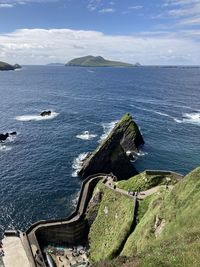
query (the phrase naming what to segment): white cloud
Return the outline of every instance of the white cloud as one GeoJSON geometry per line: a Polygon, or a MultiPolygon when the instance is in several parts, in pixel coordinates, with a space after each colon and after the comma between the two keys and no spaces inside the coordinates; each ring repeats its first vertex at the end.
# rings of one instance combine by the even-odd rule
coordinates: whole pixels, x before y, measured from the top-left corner
{"type": "Polygon", "coordinates": [[[14,4],[2,3],[0,3],[0,8],[10,8],[14,7],[14,4]]]}
{"type": "Polygon", "coordinates": [[[115,9],[113,8],[104,8],[100,10],[99,9],[99,13],[114,13],[115,11],[115,9]]]}
{"type": "Polygon", "coordinates": [[[138,10],[143,8],[143,6],[141,5],[137,5],[133,6],[129,6],[128,9],[131,10],[138,10]]]}
{"type": "Polygon", "coordinates": [[[134,36],[118,35],[119,36],[106,35],[100,32],[94,31],[90,31],[63,29],[52,29],[48,30],[44,29],[22,29],[9,33],[0,35],[0,60],[12,63],[27,64],[46,64],[52,62],[62,62],[64,63],[73,58],[90,54],[103,56],[109,59],[120,60],[133,63],[140,62],[143,64],[200,64],[200,57],[199,42],[195,40],[194,35],[199,36],[199,31],[187,32],[176,34],[164,33],[166,32],[152,34],[144,33],[141,35],[134,36]]]}
{"type": "Polygon", "coordinates": [[[169,16],[178,20],[178,24],[181,25],[200,25],[200,0],[166,0],[164,7],[168,8],[169,9],[167,13],[168,15],[169,16]]]}
{"type": "Polygon", "coordinates": [[[101,0],[89,0],[88,2],[88,6],[87,6],[90,11],[94,11],[98,8],[101,3],[101,0]]]}
{"type": "Polygon", "coordinates": [[[200,25],[200,17],[193,17],[195,18],[190,18],[182,20],[181,20],[180,24],[185,25],[200,25]]]}

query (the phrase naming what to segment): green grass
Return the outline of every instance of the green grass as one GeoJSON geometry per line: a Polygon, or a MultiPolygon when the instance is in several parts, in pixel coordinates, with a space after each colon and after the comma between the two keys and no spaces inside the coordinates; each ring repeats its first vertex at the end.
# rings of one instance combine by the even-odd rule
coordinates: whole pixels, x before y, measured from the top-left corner
{"type": "Polygon", "coordinates": [[[167,180],[165,179],[170,177],[171,181],[169,184],[175,184],[176,182],[176,180],[170,175],[149,175],[145,173],[147,172],[143,172],[127,180],[120,181],[117,183],[117,187],[126,190],[130,189],[132,191],[144,191],[149,189],[155,186],[160,185],[165,185],[167,180]]]}
{"type": "Polygon", "coordinates": [[[121,255],[130,257],[137,254],[140,258],[140,264],[137,266],[146,267],[162,266],[179,267],[188,267],[190,266],[195,267],[199,266],[200,258],[200,176],[200,167],[188,175],[173,188],[170,192],[164,191],[158,195],[154,196],[146,212],[141,219],[134,232],[130,236],[127,241],[121,255]],[[160,234],[156,239],[154,227],[156,216],[167,221],[160,234]]]}
{"type": "Polygon", "coordinates": [[[89,240],[91,249],[90,258],[92,262],[94,262],[106,259],[110,259],[114,258],[122,243],[128,234],[133,221],[133,200],[130,198],[115,192],[107,188],[103,184],[99,183],[98,188],[103,191],[103,195],[102,200],[99,206],[98,213],[95,221],[92,225],[90,229],[89,236],[89,240]]]}
{"type": "MultiPolygon", "coordinates": [[[[200,267],[200,181],[200,168],[197,168],[178,183],[174,187],[172,190],[162,190],[140,202],[138,213],[138,223],[134,231],[129,236],[119,257],[112,260],[106,260],[93,266],[98,267],[104,266],[109,267],[200,267]],[[155,222],[158,217],[163,221],[165,221],[160,232],[155,235],[155,222]]],[[[120,232],[120,227],[116,230],[120,232]]]]}
{"type": "Polygon", "coordinates": [[[139,205],[137,206],[139,206],[137,214],[137,224],[139,223],[147,211],[151,202],[154,197],[154,195],[149,195],[151,196],[147,196],[144,200],[140,200],[139,203],[139,205]]]}

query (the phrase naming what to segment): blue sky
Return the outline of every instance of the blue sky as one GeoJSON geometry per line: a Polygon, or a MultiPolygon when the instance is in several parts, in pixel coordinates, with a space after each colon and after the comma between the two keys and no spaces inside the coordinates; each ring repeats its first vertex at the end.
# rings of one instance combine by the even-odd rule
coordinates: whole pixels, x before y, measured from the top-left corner
{"type": "Polygon", "coordinates": [[[46,64],[52,62],[65,62],[74,57],[90,54],[99,55],[112,59],[128,61],[133,63],[138,61],[144,64],[196,64],[200,65],[200,0],[112,0],[0,0],[0,60],[8,61],[13,63],[18,62],[22,64],[46,64]]]}

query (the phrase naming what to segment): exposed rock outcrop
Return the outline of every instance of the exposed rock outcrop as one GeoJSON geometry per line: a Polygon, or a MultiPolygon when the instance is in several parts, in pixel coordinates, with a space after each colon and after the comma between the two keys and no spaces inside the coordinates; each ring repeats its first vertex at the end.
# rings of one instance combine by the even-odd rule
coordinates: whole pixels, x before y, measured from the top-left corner
{"type": "Polygon", "coordinates": [[[0,61],[0,71],[7,71],[11,70],[20,69],[21,67],[19,64],[11,65],[7,63],[0,61]]]}
{"type": "Polygon", "coordinates": [[[125,114],[122,118],[117,124],[114,128],[110,134],[88,158],[84,162],[82,167],[78,174],[83,177],[83,178],[96,173],[112,173],[119,179],[125,179],[135,175],[138,173],[130,161],[130,155],[127,155],[127,152],[132,153],[137,153],[139,146],[145,144],[142,136],[137,125],[133,120],[130,114],[125,114]]]}
{"type": "Polygon", "coordinates": [[[51,110],[44,110],[46,111],[42,111],[40,114],[42,117],[46,116],[50,116],[51,114],[51,110]]]}

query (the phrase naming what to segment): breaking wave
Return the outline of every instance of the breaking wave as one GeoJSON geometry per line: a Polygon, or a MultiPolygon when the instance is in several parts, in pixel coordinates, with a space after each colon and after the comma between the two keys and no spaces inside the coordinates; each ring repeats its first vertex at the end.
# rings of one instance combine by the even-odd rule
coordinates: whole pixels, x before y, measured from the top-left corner
{"type": "Polygon", "coordinates": [[[126,153],[129,157],[132,156],[131,162],[135,162],[139,157],[142,157],[148,155],[148,152],[140,150],[138,152],[134,152],[128,151],[126,153]]]}
{"type": "Polygon", "coordinates": [[[177,119],[173,119],[178,123],[188,123],[198,125],[200,126],[200,112],[194,112],[190,113],[185,113],[183,114],[181,119],[175,118],[177,119]]]}
{"type": "Polygon", "coordinates": [[[4,144],[0,144],[0,151],[8,151],[12,150],[12,147],[10,146],[8,146],[4,144]]]}
{"type": "Polygon", "coordinates": [[[77,138],[84,140],[90,140],[95,138],[96,137],[98,136],[95,134],[93,134],[88,131],[85,131],[80,134],[76,135],[77,138]]]}
{"type": "Polygon", "coordinates": [[[110,134],[112,130],[118,122],[119,121],[113,121],[109,123],[103,123],[102,125],[103,129],[103,133],[100,138],[99,143],[106,139],[109,134],[110,134]]]}
{"type": "Polygon", "coordinates": [[[16,120],[25,122],[32,121],[39,121],[53,119],[59,115],[59,113],[55,112],[51,112],[51,115],[47,116],[35,115],[24,115],[15,117],[16,120]]]}
{"type": "Polygon", "coordinates": [[[76,177],[78,176],[78,172],[79,172],[82,166],[84,160],[88,155],[88,153],[86,152],[84,153],[82,153],[77,156],[79,157],[76,157],[73,161],[72,167],[73,171],[72,173],[72,177],[76,177]]]}

